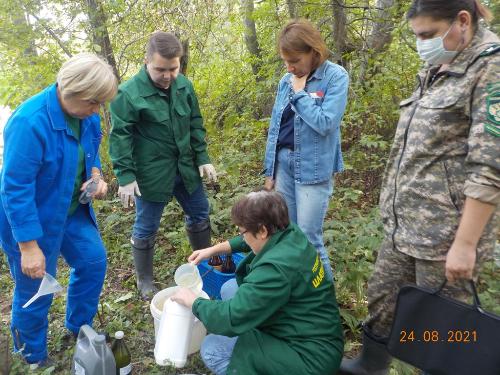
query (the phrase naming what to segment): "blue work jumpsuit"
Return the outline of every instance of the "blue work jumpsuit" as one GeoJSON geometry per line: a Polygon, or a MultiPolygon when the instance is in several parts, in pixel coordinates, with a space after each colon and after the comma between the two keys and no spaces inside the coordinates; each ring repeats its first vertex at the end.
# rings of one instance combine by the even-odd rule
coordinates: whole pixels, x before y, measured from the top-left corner
{"type": "MultiPolygon", "coordinates": [[[[52,295],[43,296],[26,308],[21,308],[38,290],[42,279],[32,279],[21,272],[21,254],[17,243],[36,239],[46,258],[46,272],[56,276],[57,257],[61,254],[71,268],[67,294],[66,327],[76,334],[82,324],[91,324],[97,308],[106,270],[106,252],[98,231],[92,207],[88,204],[80,205],[72,215],[68,215],[77,172],[78,154],[78,142],[65,120],[64,114],[58,99],[56,85],[52,85],[19,106],[8,121],[4,130],[4,148],[3,165],[0,177],[0,244],[7,257],[11,274],[15,284],[12,306],[12,316],[11,327],[15,350],[20,351],[28,363],[36,363],[47,358],[47,341],[48,311],[52,301],[52,295]]],[[[80,143],[84,151],[86,178],[90,178],[92,167],[101,168],[98,153],[101,136],[99,116],[93,115],[81,120],[80,143]]]]}

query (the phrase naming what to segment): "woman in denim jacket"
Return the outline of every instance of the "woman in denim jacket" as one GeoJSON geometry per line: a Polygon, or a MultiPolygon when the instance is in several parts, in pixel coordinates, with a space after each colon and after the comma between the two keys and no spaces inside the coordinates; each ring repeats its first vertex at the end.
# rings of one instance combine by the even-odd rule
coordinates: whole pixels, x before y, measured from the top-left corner
{"type": "Polygon", "coordinates": [[[329,279],[334,280],[327,252],[323,242],[322,228],[333,186],[332,175],[343,170],[343,164],[340,143],[340,125],[347,101],[349,79],[346,71],[340,66],[327,61],[329,51],[319,32],[310,22],[303,20],[295,20],[286,25],[279,36],[278,45],[279,51],[288,71],[280,81],[270,123],[265,156],[265,188],[269,190],[274,188],[284,196],[287,204],[291,221],[297,223],[317,250],[323,263],[329,279]]]}

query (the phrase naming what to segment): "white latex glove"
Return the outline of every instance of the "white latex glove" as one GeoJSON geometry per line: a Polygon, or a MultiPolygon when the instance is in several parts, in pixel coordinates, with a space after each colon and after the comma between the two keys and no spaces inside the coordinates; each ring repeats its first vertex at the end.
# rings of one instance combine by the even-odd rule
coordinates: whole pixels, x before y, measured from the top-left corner
{"type": "Polygon", "coordinates": [[[128,184],[124,186],[119,186],[118,192],[118,196],[119,196],[122,203],[123,207],[127,208],[133,206],[134,204],[135,199],[135,195],[140,196],[141,196],[141,194],[138,185],[136,181],[132,181],[134,182],[128,184]]]}
{"type": "Polygon", "coordinates": [[[217,176],[216,171],[213,165],[211,164],[206,164],[199,166],[200,177],[204,178],[204,175],[206,175],[208,180],[211,181],[216,182],[217,180],[217,176]]]}

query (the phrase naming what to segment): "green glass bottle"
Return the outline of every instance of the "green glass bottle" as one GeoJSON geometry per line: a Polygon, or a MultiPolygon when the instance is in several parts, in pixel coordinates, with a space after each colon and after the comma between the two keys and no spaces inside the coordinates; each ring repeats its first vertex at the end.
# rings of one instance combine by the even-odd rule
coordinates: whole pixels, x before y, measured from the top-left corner
{"type": "Polygon", "coordinates": [[[115,339],[112,345],[112,351],[115,359],[116,365],[116,375],[127,375],[132,373],[131,361],[131,357],[130,352],[123,339],[124,335],[123,331],[117,331],[115,334],[115,339]]]}

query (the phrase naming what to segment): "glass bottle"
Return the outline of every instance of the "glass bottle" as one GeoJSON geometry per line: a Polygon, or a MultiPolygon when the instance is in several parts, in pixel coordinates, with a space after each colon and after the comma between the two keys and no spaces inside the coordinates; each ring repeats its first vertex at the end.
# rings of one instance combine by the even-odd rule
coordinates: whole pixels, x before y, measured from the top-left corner
{"type": "Polygon", "coordinates": [[[123,339],[124,335],[123,331],[117,331],[115,334],[115,339],[112,345],[112,351],[115,359],[116,365],[116,375],[126,375],[131,374],[132,370],[131,363],[131,357],[130,352],[123,339]]]}
{"type": "Polygon", "coordinates": [[[212,266],[215,270],[221,271],[223,262],[221,257],[217,254],[209,258],[208,265],[212,266]]]}
{"type": "Polygon", "coordinates": [[[236,266],[234,262],[231,254],[227,254],[223,263],[222,266],[221,272],[226,273],[234,273],[236,269],[236,266]]]}

